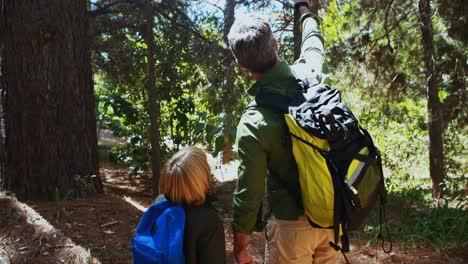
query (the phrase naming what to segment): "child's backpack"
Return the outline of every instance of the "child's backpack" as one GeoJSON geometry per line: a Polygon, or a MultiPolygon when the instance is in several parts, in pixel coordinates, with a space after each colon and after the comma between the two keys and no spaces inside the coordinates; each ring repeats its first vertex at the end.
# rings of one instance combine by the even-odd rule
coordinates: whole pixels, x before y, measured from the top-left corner
{"type": "Polygon", "coordinates": [[[147,209],[143,215],[136,230],[136,234],[132,241],[132,247],[133,263],[137,264],[146,263],[171,264],[184,264],[185,260],[183,252],[183,246],[185,219],[185,210],[179,205],[175,205],[164,199],[157,202],[147,209]]]}
{"type": "MultiPolygon", "coordinates": [[[[297,164],[301,189],[302,200],[306,216],[310,224],[317,228],[334,229],[334,241],[329,243],[334,249],[344,252],[349,252],[348,230],[353,230],[358,228],[379,199],[380,203],[380,232],[382,233],[382,219],[385,215],[386,192],[380,154],[368,132],[362,128],[350,109],[341,103],[341,96],[339,91],[323,84],[309,86],[306,80],[299,82],[303,89],[303,93],[296,97],[288,97],[275,94],[268,94],[260,92],[255,99],[247,108],[257,106],[269,108],[283,113],[292,141],[292,150],[297,164]],[[341,247],[337,244],[341,240],[341,247]]],[[[382,241],[383,248],[383,235],[379,233],[379,237],[382,241]]]]}

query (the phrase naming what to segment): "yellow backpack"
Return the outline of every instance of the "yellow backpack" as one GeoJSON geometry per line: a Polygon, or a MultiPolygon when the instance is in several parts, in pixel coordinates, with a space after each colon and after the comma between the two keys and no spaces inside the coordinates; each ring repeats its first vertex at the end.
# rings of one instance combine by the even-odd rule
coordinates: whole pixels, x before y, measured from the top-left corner
{"type": "MultiPolygon", "coordinates": [[[[359,228],[378,200],[380,201],[380,232],[382,232],[382,220],[385,216],[386,193],[380,153],[373,143],[371,137],[367,131],[361,127],[357,119],[348,108],[341,103],[340,92],[326,85],[316,85],[309,88],[306,82],[300,82],[303,88],[303,94],[292,98],[274,94],[259,93],[249,107],[256,106],[271,108],[284,114],[285,121],[289,129],[292,142],[292,150],[297,164],[303,205],[306,216],[310,224],[315,227],[334,229],[335,241],[329,241],[332,247],[343,252],[349,252],[349,241],[347,231],[359,228]],[[341,246],[337,243],[341,240],[341,246]]],[[[382,241],[383,248],[383,235],[379,234],[382,241]]]]}

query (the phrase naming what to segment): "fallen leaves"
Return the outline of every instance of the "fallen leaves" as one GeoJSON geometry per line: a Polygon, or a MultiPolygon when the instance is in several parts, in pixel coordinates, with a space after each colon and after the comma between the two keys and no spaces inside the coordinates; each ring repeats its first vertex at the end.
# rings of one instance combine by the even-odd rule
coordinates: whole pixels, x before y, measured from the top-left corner
{"type": "Polygon", "coordinates": [[[100,227],[102,228],[117,224],[118,223],[120,222],[114,220],[114,221],[109,222],[101,225],[100,227]]]}
{"type": "Polygon", "coordinates": [[[116,233],[111,230],[106,230],[104,231],[103,232],[109,235],[116,233]]]}

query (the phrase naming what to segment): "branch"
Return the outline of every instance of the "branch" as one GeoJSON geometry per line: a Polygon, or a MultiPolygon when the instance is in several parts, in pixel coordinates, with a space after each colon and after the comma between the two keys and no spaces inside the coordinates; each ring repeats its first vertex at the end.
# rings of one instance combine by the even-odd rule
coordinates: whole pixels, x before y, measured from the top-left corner
{"type": "Polygon", "coordinates": [[[138,6],[139,2],[135,0],[116,0],[116,1],[108,3],[95,10],[89,11],[88,12],[88,13],[90,17],[95,17],[99,15],[102,15],[116,13],[120,12],[120,10],[118,9],[113,8],[113,7],[121,5],[138,6]]]}
{"type": "MultiPolygon", "coordinates": [[[[372,52],[379,40],[380,40],[387,37],[396,27],[400,25],[400,22],[406,19],[408,19],[415,15],[416,13],[415,14],[416,9],[412,9],[409,11],[400,19],[388,29],[388,32],[381,36],[372,40],[371,42],[373,43],[372,47],[370,48],[368,52],[372,52]]],[[[418,25],[418,23],[416,23],[411,27],[418,25]]]]}
{"type": "Polygon", "coordinates": [[[463,110],[467,109],[468,105],[467,100],[468,94],[468,90],[466,90],[467,85],[465,78],[464,62],[458,58],[455,63],[455,67],[452,71],[456,74],[452,77],[452,81],[449,85],[449,89],[448,89],[450,93],[445,99],[442,103],[442,111],[444,126],[445,129],[451,121],[457,118],[460,114],[464,112],[463,110]]]}
{"type": "Polygon", "coordinates": [[[466,91],[463,91],[463,89],[461,89],[457,91],[446,97],[442,105],[442,111],[443,117],[444,127],[447,127],[449,123],[453,120],[457,118],[458,115],[462,112],[463,112],[463,109],[466,109],[467,103],[466,104],[467,95],[466,91]]]}
{"type": "Polygon", "coordinates": [[[206,2],[204,3],[212,6],[219,10],[219,11],[224,12],[223,8],[221,8],[221,7],[210,2],[206,2]]]}
{"type": "Polygon", "coordinates": [[[170,6],[166,6],[166,8],[176,12],[188,26],[177,22],[176,18],[171,18],[168,14],[164,12],[160,9],[154,6],[154,10],[160,14],[162,16],[173,23],[182,28],[187,30],[203,41],[205,41],[211,46],[215,46],[215,48],[219,48],[223,50],[225,49],[217,44],[217,43],[208,39],[200,33],[197,29],[192,26],[194,23],[187,15],[174,5],[168,5],[170,6]]]}
{"type": "Polygon", "coordinates": [[[275,0],[276,2],[281,3],[284,7],[288,8],[293,9],[294,7],[292,3],[280,0],[275,0]]]}
{"type": "Polygon", "coordinates": [[[384,23],[384,27],[386,34],[385,33],[387,40],[387,44],[391,52],[392,53],[393,53],[393,49],[391,45],[391,42],[387,25],[388,21],[388,16],[393,3],[394,3],[394,0],[390,0],[390,2],[386,10],[385,15],[384,23]]]}
{"type": "Polygon", "coordinates": [[[179,27],[189,31],[199,38],[205,41],[212,42],[205,37],[202,34],[191,27],[180,23],[178,23],[176,17],[172,18],[167,14],[155,6],[153,6],[153,10],[172,23],[179,27]]]}
{"type": "Polygon", "coordinates": [[[122,21],[113,21],[113,23],[108,27],[101,31],[97,31],[92,34],[95,36],[99,36],[100,34],[107,33],[115,32],[116,31],[123,28],[134,29],[138,29],[139,27],[134,24],[128,23],[126,23],[122,21]]]}
{"type": "Polygon", "coordinates": [[[364,27],[365,30],[368,31],[372,22],[373,22],[373,20],[378,10],[377,6],[376,8],[375,6],[374,10],[371,15],[368,21],[364,27]]]}

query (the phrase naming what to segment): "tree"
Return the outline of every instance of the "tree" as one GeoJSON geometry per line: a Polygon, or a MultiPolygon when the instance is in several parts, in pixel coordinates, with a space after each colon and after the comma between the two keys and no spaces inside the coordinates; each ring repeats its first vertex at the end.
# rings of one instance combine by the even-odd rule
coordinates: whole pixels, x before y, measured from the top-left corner
{"type": "Polygon", "coordinates": [[[194,98],[195,91],[206,81],[198,64],[208,59],[206,55],[210,49],[211,42],[195,28],[194,24],[184,12],[186,4],[180,2],[152,1],[150,9],[147,7],[148,1],[116,2],[106,0],[93,2],[90,12],[92,16],[93,60],[94,71],[99,82],[96,88],[99,105],[99,119],[101,124],[110,128],[117,136],[125,138],[128,142],[126,146],[112,149],[115,159],[129,165],[133,173],[145,171],[150,163],[157,164],[154,160],[150,162],[152,155],[151,141],[159,140],[160,152],[159,157],[160,163],[173,152],[178,150],[180,146],[192,145],[204,141],[205,129],[200,129],[197,119],[208,121],[206,117],[198,116],[194,106],[201,98],[194,98]],[[158,132],[150,132],[152,124],[158,123],[158,132]],[[157,88],[157,98],[152,92],[148,85],[157,88]],[[150,110],[154,101],[159,110],[150,110]],[[148,33],[148,22],[152,24],[152,33],[148,33]],[[155,22],[148,20],[150,15],[155,22]]]}
{"type": "MultiPolygon", "coordinates": [[[[0,22],[0,190],[4,190],[4,181],[6,157],[6,149],[5,126],[5,102],[6,98],[5,71],[5,31],[1,29],[5,29],[4,20],[5,19],[1,19],[0,22]]],[[[5,13],[3,1],[0,1],[0,16],[5,18],[5,13]]]]}
{"type": "Polygon", "coordinates": [[[430,0],[420,0],[419,3],[420,27],[422,35],[422,41],[425,66],[425,73],[427,80],[426,86],[427,86],[428,109],[429,141],[430,176],[431,176],[433,186],[432,188],[433,192],[432,193],[434,198],[438,198],[442,195],[441,184],[444,178],[443,155],[443,139],[442,135],[443,131],[442,110],[442,105],[439,98],[439,75],[436,66],[436,54],[434,44],[430,0]]]}
{"type": "MultiPolygon", "coordinates": [[[[225,107],[225,121],[223,127],[224,148],[222,162],[225,163],[229,162],[232,155],[232,140],[230,131],[231,131],[233,123],[232,116],[233,106],[233,99],[232,92],[234,89],[234,66],[235,66],[233,57],[229,49],[224,49],[224,80],[225,80],[223,89],[225,89],[224,95],[225,107]]],[[[228,36],[230,29],[234,22],[234,17],[236,4],[236,0],[227,0],[225,4],[224,13],[224,20],[223,37],[226,44],[228,43],[228,36]]]]}
{"type": "MultiPolygon", "coordinates": [[[[429,130],[429,107],[427,85],[427,68],[425,64],[425,48],[422,44],[420,12],[417,0],[379,1],[340,1],[334,0],[329,3],[322,25],[330,64],[334,69],[334,85],[343,91],[345,100],[358,92],[361,101],[349,100],[348,104],[352,102],[353,111],[359,115],[361,121],[369,127],[377,142],[382,148],[384,166],[391,170],[393,175],[407,179],[420,179],[430,175],[430,161],[428,144],[429,130]],[[401,131],[396,137],[391,131],[401,131]]],[[[459,176],[464,167],[462,159],[465,144],[464,139],[467,116],[467,94],[465,73],[468,69],[466,43],[466,38],[463,34],[463,0],[438,0],[431,3],[439,11],[432,14],[432,44],[437,56],[433,61],[436,72],[438,91],[434,97],[439,101],[442,121],[443,147],[438,153],[443,159],[443,172],[448,176],[454,175],[459,176]]],[[[440,188],[439,183],[433,183],[434,188],[440,188]]]]}
{"type": "Polygon", "coordinates": [[[151,162],[153,178],[153,195],[155,198],[158,193],[158,185],[160,174],[160,166],[161,160],[159,123],[160,115],[160,106],[158,100],[158,92],[156,87],[155,66],[155,51],[154,34],[153,30],[154,26],[154,21],[153,8],[150,0],[148,0],[145,7],[146,21],[146,30],[144,36],[147,47],[147,82],[146,86],[148,95],[148,108],[150,119],[150,127],[149,131],[150,135],[151,151],[151,162]]]}
{"type": "Polygon", "coordinates": [[[6,138],[5,150],[6,154],[4,179],[6,189],[12,191],[21,199],[51,199],[57,191],[63,194],[74,190],[79,192],[91,181],[97,191],[102,191],[98,168],[95,102],[90,64],[89,45],[87,33],[87,1],[70,1],[54,0],[29,2],[5,1],[5,35],[3,39],[5,50],[5,79],[6,99],[1,108],[5,110],[6,138]]]}

